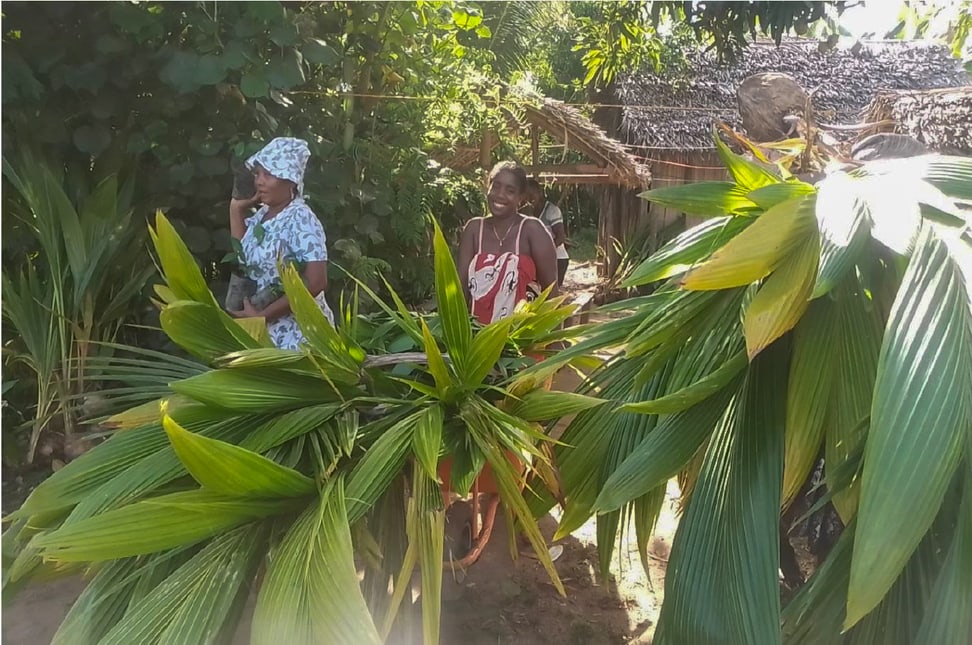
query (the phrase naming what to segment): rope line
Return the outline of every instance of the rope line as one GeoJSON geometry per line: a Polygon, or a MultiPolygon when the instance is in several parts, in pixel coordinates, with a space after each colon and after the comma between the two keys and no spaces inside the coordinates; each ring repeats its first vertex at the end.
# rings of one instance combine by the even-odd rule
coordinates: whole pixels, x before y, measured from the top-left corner
{"type": "MultiPolygon", "coordinates": [[[[573,107],[618,108],[640,109],[666,111],[688,111],[693,112],[700,111],[720,113],[731,112],[731,108],[724,108],[693,106],[681,106],[637,104],[587,103],[572,103],[556,101],[557,104],[573,107]]],[[[442,97],[348,92],[330,91],[294,90],[285,94],[296,94],[320,96],[366,98],[385,99],[409,101],[430,101],[446,100],[453,102],[461,102],[461,99],[446,99],[442,97]]],[[[511,103],[528,103],[530,99],[512,99],[506,98],[505,101],[511,103]]],[[[554,101],[554,99],[539,99],[554,101]]]]}

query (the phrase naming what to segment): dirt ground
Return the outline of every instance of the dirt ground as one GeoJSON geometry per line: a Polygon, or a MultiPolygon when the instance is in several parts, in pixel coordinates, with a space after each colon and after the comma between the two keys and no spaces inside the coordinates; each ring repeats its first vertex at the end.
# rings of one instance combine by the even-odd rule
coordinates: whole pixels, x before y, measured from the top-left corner
{"type": "MultiPolygon", "coordinates": [[[[541,565],[524,548],[515,562],[511,559],[501,513],[496,528],[480,561],[464,572],[446,572],[443,587],[443,614],[441,642],[445,645],[545,645],[610,645],[626,643],[651,643],[661,604],[666,563],[675,527],[674,498],[671,494],[650,547],[650,578],[641,567],[633,534],[612,563],[612,581],[599,580],[596,574],[595,526],[593,520],[560,543],[565,549],[554,564],[567,590],[567,597],[559,596],[541,565]]],[[[58,626],[85,585],[81,578],[72,578],[28,587],[2,613],[3,645],[44,645],[49,643],[58,626]]],[[[248,645],[248,610],[233,642],[239,645],[248,645]]],[[[550,515],[540,522],[548,538],[553,534],[557,521],[550,515]]]]}

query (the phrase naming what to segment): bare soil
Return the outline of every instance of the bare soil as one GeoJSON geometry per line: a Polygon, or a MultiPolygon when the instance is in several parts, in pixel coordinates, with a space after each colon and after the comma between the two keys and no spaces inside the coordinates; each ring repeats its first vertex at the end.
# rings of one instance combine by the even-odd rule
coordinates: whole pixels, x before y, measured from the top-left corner
{"type": "MultiPolygon", "coordinates": [[[[651,643],[661,604],[665,572],[672,536],[676,527],[674,497],[670,495],[650,548],[650,576],[641,567],[633,534],[614,559],[611,580],[598,580],[594,521],[590,522],[559,544],[565,548],[555,565],[568,594],[562,598],[529,548],[520,548],[516,561],[511,558],[506,529],[500,513],[493,536],[479,561],[463,573],[446,571],[443,586],[443,613],[441,642],[445,645],[544,645],[611,645],[627,643],[651,643]]],[[[43,645],[49,643],[62,619],[84,587],[84,580],[77,576],[53,582],[32,585],[20,593],[13,604],[2,610],[3,645],[43,645]]],[[[251,603],[233,642],[247,645],[251,603]]],[[[548,538],[553,534],[557,521],[550,515],[540,522],[548,538]]]]}

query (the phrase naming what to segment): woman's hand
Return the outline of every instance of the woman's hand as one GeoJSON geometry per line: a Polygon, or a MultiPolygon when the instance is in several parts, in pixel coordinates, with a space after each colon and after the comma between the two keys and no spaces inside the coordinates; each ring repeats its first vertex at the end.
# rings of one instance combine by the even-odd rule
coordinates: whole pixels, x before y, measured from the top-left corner
{"type": "Polygon", "coordinates": [[[243,303],[243,309],[239,311],[229,311],[230,314],[237,318],[247,318],[260,317],[263,315],[261,310],[257,310],[252,304],[249,298],[244,298],[243,303]]]}
{"type": "Polygon", "coordinates": [[[260,201],[255,194],[252,198],[244,199],[231,199],[229,208],[230,216],[230,228],[232,237],[241,241],[245,233],[245,219],[249,216],[251,208],[258,205],[260,201]]]}

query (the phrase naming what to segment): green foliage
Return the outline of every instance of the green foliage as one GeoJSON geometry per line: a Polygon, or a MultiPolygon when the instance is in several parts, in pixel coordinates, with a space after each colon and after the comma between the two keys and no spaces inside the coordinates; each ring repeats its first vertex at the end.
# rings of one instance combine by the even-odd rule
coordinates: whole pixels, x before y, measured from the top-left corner
{"type": "MultiPolygon", "coordinates": [[[[951,566],[964,566],[958,551],[967,547],[965,512],[972,497],[969,391],[972,359],[972,221],[958,204],[972,189],[972,163],[966,158],[933,155],[871,162],[851,171],[834,173],[815,187],[789,180],[724,151],[735,191],[720,182],[683,191],[650,191],[643,196],[683,207],[704,203],[709,215],[724,214],[681,235],[630,273],[627,286],[657,284],[654,293],[605,307],[628,315],[580,332],[584,340],[519,376],[524,380],[586,353],[611,349],[617,353],[581,387],[610,402],[577,415],[554,450],[567,505],[557,534],[564,535],[597,513],[601,570],[610,559],[617,530],[678,473],[687,508],[675,537],[656,640],[661,643],[925,643],[928,634],[967,634],[968,595],[951,566]],[[780,512],[803,487],[822,448],[825,453],[826,494],[847,526],[841,541],[787,608],[779,607],[780,512]],[[956,595],[942,607],[929,602],[933,590],[938,601],[948,588],[956,595]]],[[[531,500],[535,513],[551,507],[554,497],[541,493],[531,500]]],[[[642,544],[652,524],[651,516],[635,524],[642,544]]]]}
{"type": "Polygon", "coordinates": [[[543,298],[518,310],[512,318],[482,328],[470,322],[458,276],[442,231],[434,225],[435,283],[441,312],[425,319],[408,312],[393,290],[395,309],[378,299],[382,315],[358,316],[348,307],[339,330],[327,325],[292,266],[282,271],[284,287],[307,342],[298,352],[264,346],[253,329],[223,314],[209,291],[198,289],[202,276],[195,264],[180,262],[190,251],[161,213],[151,234],[171,299],[162,305],[164,321],[175,311],[206,310],[209,314],[172,322],[173,339],[205,360],[205,364],[133,349],[103,366],[104,378],[123,381],[133,370],[143,373],[140,385],[126,389],[123,402],[140,404],[105,421],[121,431],[42,483],[15,514],[4,536],[4,591],[9,592],[33,577],[87,562],[101,571],[71,611],[55,641],[78,642],[93,638],[117,643],[172,638],[182,642],[213,642],[236,626],[241,602],[259,584],[251,632],[253,642],[271,641],[357,643],[396,639],[395,619],[416,565],[421,575],[424,642],[438,643],[445,520],[438,470],[449,461],[453,480],[470,482],[489,464],[501,495],[559,591],[564,593],[541,533],[523,497],[524,477],[510,461],[541,463],[548,453],[536,444],[546,440],[534,419],[550,419],[558,403],[580,411],[602,403],[594,397],[538,395],[536,385],[512,389],[503,361],[527,361],[520,348],[537,352],[573,309],[543,298]],[[363,565],[367,579],[382,580],[380,599],[365,594],[356,573],[363,565]],[[388,354],[384,347],[397,344],[414,351],[420,342],[426,353],[388,354]],[[398,581],[389,600],[388,578],[398,581]]]}
{"type": "MultiPolygon", "coordinates": [[[[226,277],[219,261],[231,251],[227,207],[234,166],[276,135],[305,137],[312,151],[306,186],[309,203],[326,226],[333,263],[377,287],[380,270],[410,303],[425,300],[432,290],[425,218],[432,213],[451,231],[461,224],[457,214],[477,203],[475,184],[440,167],[428,154],[478,129],[489,112],[474,93],[460,89],[482,59],[471,54],[489,43],[477,5],[454,2],[406,3],[356,2],[298,3],[113,3],[95,6],[64,4],[36,6],[23,2],[4,7],[4,146],[39,143],[65,161],[70,169],[111,167],[127,155],[137,155],[135,207],[150,212],[162,207],[199,262],[209,283],[226,277]],[[429,117],[453,112],[458,104],[461,128],[429,117]],[[404,101],[371,97],[399,94],[428,97],[429,101],[404,101]]],[[[331,275],[337,289],[350,283],[338,268],[331,275]]]]}
{"type": "Polygon", "coordinates": [[[12,190],[4,196],[3,317],[11,324],[5,331],[5,380],[18,365],[29,369],[37,392],[26,459],[31,462],[40,434],[58,414],[63,432],[71,434],[77,421],[77,397],[85,391],[90,359],[109,350],[100,344],[118,339],[124,324],[135,322],[142,291],[154,268],[146,261],[140,222],[133,221],[131,180],[113,174],[90,186],[91,176],[79,176],[66,186],[62,169],[35,156],[24,147],[13,159],[3,158],[3,177],[12,190]]]}

